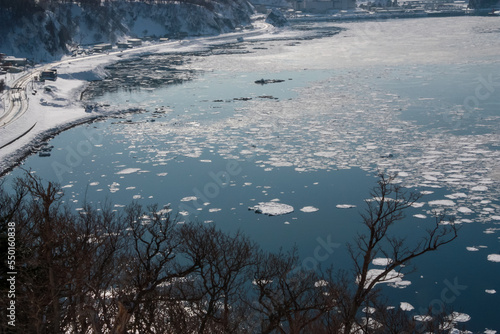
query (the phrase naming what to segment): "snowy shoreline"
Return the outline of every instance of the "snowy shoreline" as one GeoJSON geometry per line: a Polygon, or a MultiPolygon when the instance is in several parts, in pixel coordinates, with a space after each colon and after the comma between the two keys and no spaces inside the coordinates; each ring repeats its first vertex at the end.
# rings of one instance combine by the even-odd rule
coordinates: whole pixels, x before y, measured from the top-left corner
{"type": "MultiPolygon", "coordinates": [[[[152,54],[179,52],[184,53],[204,50],[216,44],[236,43],[240,37],[250,38],[265,37],[266,33],[272,33],[274,29],[270,25],[258,22],[254,31],[229,33],[216,36],[196,38],[158,43],[149,43],[142,47],[128,50],[77,58],[66,56],[62,60],[49,64],[41,65],[34,69],[49,68],[56,69],[58,73],[58,80],[41,83],[32,81],[25,86],[28,108],[22,115],[6,125],[0,126],[2,138],[0,153],[0,177],[4,176],[17,166],[21,165],[24,159],[34,153],[38,152],[37,147],[52,137],[73,127],[92,122],[102,119],[132,112],[137,110],[118,110],[113,108],[101,107],[90,112],[86,110],[85,105],[81,100],[81,95],[92,81],[105,79],[107,75],[105,67],[118,62],[152,54]]],[[[19,75],[13,76],[6,82],[10,86],[31,74],[31,72],[24,72],[19,75]]],[[[14,102],[9,101],[7,105],[14,102]]]]}

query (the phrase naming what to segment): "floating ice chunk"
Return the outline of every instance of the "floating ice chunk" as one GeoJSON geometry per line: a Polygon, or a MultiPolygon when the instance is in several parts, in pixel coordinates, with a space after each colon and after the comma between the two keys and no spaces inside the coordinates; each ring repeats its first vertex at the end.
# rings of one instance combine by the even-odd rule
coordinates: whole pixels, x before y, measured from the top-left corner
{"type": "Polygon", "coordinates": [[[496,292],[496,290],[494,289],[486,289],[485,292],[489,294],[495,294],[496,292]]]}
{"type": "Polygon", "coordinates": [[[315,152],[314,155],[320,157],[328,158],[332,158],[339,154],[338,153],[334,151],[321,151],[319,152],[315,152]]]}
{"type": "Polygon", "coordinates": [[[454,206],[457,204],[454,201],[450,200],[436,200],[432,201],[429,201],[428,204],[432,206],[454,206]]]}
{"type": "Polygon", "coordinates": [[[192,201],[196,201],[197,199],[197,197],[195,196],[187,196],[189,197],[185,197],[180,200],[180,201],[185,202],[192,201]]]}
{"type": "Polygon", "coordinates": [[[209,212],[218,212],[222,210],[221,208],[211,208],[210,207],[209,212]]]}
{"type": "Polygon", "coordinates": [[[493,216],[489,217],[494,220],[500,220],[500,216],[495,215],[493,216]]]}
{"type": "Polygon", "coordinates": [[[183,216],[188,216],[189,214],[189,212],[187,211],[180,211],[179,214],[183,216]]]}
{"type": "Polygon", "coordinates": [[[328,284],[328,281],[322,280],[315,282],[314,286],[317,287],[321,287],[328,286],[329,282],[328,284]]]}
{"type": "Polygon", "coordinates": [[[73,187],[73,184],[70,184],[66,185],[60,188],[63,188],[61,189],[69,188],[73,187]]]}
{"type": "Polygon", "coordinates": [[[315,207],[311,206],[306,206],[302,208],[299,210],[306,213],[310,213],[318,211],[319,209],[315,207]]]}
{"type": "Polygon", "coordinates": [[[416,315],[412,318],[414,318],[414,320],[422,322],[428,322],[433,320],[432,316],[428,315],[416,315]]]}
{"type": "Polygon", "coordinates": [[[121,175],[130,174],[140,171],[140,168],[126,168],[122,170],[117,172],[116,174],[121,175]]]}
{"type": "Polygon", "coordinates": [[[489,254],[487,258],[489,260],[487,261],[496,262],[500,262],[500,254],[489,254]]]}
{"type": "Polygon", "coordinates": [[[129,186],[131,187],[126,187],[126,190],[133,190],[137,188],[134,186],[129,186]]]}
{"type": "Polygon", "coordinates": [[[366,313],[371,314],[375,313],[376,309],[373,307],[364,307],[362,310],[362,312],[366,313]]]}
{"type": "Polygon", "coordinates": [[[450,195],[446,195],[444,196],[450,199],[465,198],[468,196],[464,193],[455,193],[450,195]]]}
{"type": "Polygon", "coordinates": [[[485,329],[484,333],[487,334],[496,334],[497,332],[496,330],[486,329],[485,329]]]}
{"type": "Polygon", "coordinates": [[[392,259],[388,258],[376,258],[372,260],[372,264],[378,266],[387,266],[387,265],[392,263],[393,261],[392,259]]]}
{"type": "Polygon", "coordinates": [[[466,247],[467,251],[478,251],[480,250],[476,247],[475,247],[470,246],[466,247]]]}
{"type": "Polygon", "coordinates": [[[413,215],[414,217],[422,219],[426,219],[427,217],[426,215],[420,214],[417,214],[413,215]]]}
{"type": "MultiPolygon", "coordinates": [[[[386,274],[385,277],[382,277],[380,282],[378,282],[374,285],[381,283],[390,283],[401,282],[404,275],[401,273],[396,272],[395,270],[392,270],[386,274]]],[[[367,286],[380,275],[385,271],[382,269],[370,269],[367,274],[366,282],[365,283],[365,287],[369,287],[367,286]]],[[[359,277],[357,277],[356,282],[356,284],[359,284],[359,277]]]]}
{"type": "Polygon", "coordinates": [[[476,186],[470,189],[473,191],[487,191],[488,189],[488,187],[484,186],[476,186]]]}
{"type": "Polygon", "coordinates": [[[99,182],[92,182],[88,185],[92,186],[96,186],[99,185],[99,182]]]}
{"type": "Polygon", "coordinates": [[[203,159],[205,160],[200,160],[200,162],[206,163],[210,163],[213,161],[209,159],[203,159]]]}
{"type": "Polygon", "coordinates": [[[169,173],[165,172],[162,172],[164,173],[158,173],[155,175],[162,177],[167,175],[169,173]]]}
{"type": "Polygon", "coordinates": [[[141,195],[135,195],[134,194],[133,199],[140,199],[141,197],[141,195]]]}
{"type": "Polygon", "coordinates": [[[406,302],[401,302],[400,304],[400,308],[404,311],[410,311],[414,309],[414,308],[410,303],[406,302]]]}
{"type": "Polygon", "coordinates": [[[466,207],[460,207],[456,210],[462,213],[467,214],[473,213],[473,210],[470,209],[466,207]]]}
{"type": "Polygon", "coordinates": [[[113,182],[110,186],[109,184],[109,189],[111,193],[114,193],[118,191],[119,189],[120,184],[116,182],[113,182]]]}
{"type": "Polygon", "coordinates": [[[424,206],[425,204],[425,202],[414,202],[411,206],[415,208],[420,208],[424,206]]]}
{"type": "Polygon", "coordinates": [[[256,214],[257,213],[263,214],[271,216],[282,215],[290,213],[294,211],[294,208],[291,206],[286,204],[274,202],[261,202],[257,205],[252,207],[247,208],[250,210],[254,210],[256,214]]]}
{"type": "Polygon", "coordinates": [[[356,206],[357,205],[345,204],[339,204],[335,206],[340,209],[344,209],[355,208],[356,206]]]}
{"type": "Polygon", "coordinates": [[[423,195],[429,195],[434,193],[434,191],[421,191],[420,193],[423,195]]]}
{"type": "Polygon", "coordinates": [[[392,282],[388,283],[388,286],[395,288],[403,289],[407,287],[412,284],[411,281],[406,280],[402,280],[400,281],[392,282]]]}
{"type": "Polygon", "coordinates": [[[466,322],[470,320],[471,319],[470,315],[463,313],[455,312],[451,312],[453,313],[446,318],[449,320],[455,322],[466,322]]]}

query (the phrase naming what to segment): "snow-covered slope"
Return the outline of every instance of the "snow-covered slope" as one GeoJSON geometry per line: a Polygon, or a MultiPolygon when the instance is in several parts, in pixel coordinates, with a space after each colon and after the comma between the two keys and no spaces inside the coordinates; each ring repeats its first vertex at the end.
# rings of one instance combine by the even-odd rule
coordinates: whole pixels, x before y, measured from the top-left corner
{"type": "Polygon", "coordinates": [[[216,34],[233,30],[235,27],[249,24],[253,8],[246,0],[214,0],[209,2],[210,6],[202,6],[191,3],[179,2],[152,4],[125,1],[115,2],[107,2],[98,7],[83,7],[73,3],[63,4],[20,18],[9,17],[7,12],[2,14],[2,24],[0,24],[0,52],[20,57],[28,57],[37,62],[53,60],[59,58],[69,50],[79,45],[115,42],[131,37],[175,37],[181,35],[195,35],[216,34]]]}

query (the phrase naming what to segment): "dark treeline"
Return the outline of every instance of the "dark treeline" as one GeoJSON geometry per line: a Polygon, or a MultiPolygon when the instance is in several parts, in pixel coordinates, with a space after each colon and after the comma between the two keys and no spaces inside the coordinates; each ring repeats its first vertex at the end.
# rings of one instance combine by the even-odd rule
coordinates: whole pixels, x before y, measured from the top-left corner
{"type": "Polygon", "coordinates": [[[44,182],[29,172],[23,177],[16,180],[12,189],[0,188],[0,243],[2,258],[0,302],[4,311],[9,302],[7,272],[12,271],[8,266],[7,255],[14,239],[10,227],[15,226],[15,297],[16,309],[15,328],[2,321],[1,333],[335,333],[446,333],[453,321],[435,310],[429,309],[430,321],[418,322],[399,308],[388,308],[375,284],[383,282],[388,273],[403,270],[409,261],[452,241],[457,235],[454,225],[440,225],[440,216],[417,245],[407,245],[404,240],[391,234],[391,227],[403,218],[403,212],[419,198],[392,184],[392,178],[381,177],[361,218],[363,230],[348,247],[353,263],[353,271],[311,270],[302,267],[296,250],[268,253],[241,233],[227,234],[211,224],[181,223],[169,209],[152,206],[145,208],[135,203],[117,213],[108,202],[99,207],[85,203],[78,213],[63,205],[63,191],[56,183],[44,182]],[[393,259],[376,278],[368,276],[370,262],[379,255],[393,259]]]}

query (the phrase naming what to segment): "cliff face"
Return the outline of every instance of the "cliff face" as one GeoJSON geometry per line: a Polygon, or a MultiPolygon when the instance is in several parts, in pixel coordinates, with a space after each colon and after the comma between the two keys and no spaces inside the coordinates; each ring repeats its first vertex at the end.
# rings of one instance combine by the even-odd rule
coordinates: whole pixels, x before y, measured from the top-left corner
{"type": "Polygon", "coordinates": [[[131,37],[174,37],[180,35],[195,35],[216,34],[231,31],[237,26],[249,24],[253,8],[246,0],[215,0],[209,2],[210,6],[203,6],[191,3],[177,2],[148,4],[140,2],[117,1],[107,2],[100,6],[85,7],[72,3],[55,5],[43,10],[38,10],[22,17],[11,15],[7,10],[0,14],[0,52],[20,57],[25,57],[38,61],[55,59],[66,53],[74,46],[105,42],[112,43],[131,37]]]}

